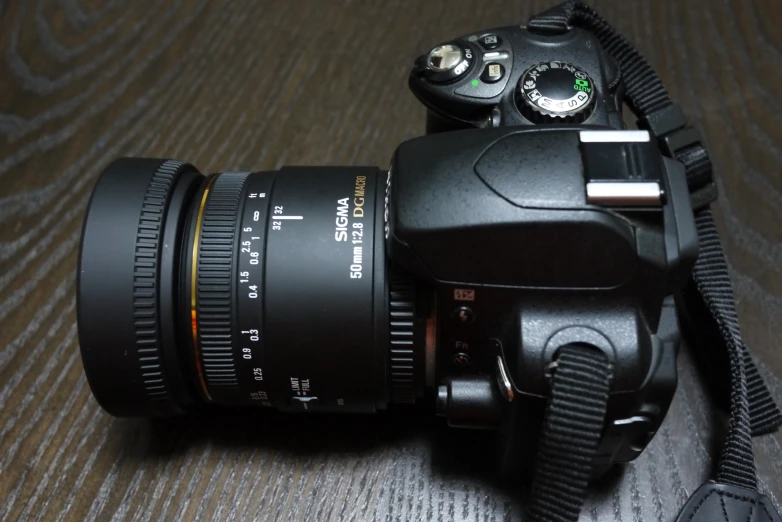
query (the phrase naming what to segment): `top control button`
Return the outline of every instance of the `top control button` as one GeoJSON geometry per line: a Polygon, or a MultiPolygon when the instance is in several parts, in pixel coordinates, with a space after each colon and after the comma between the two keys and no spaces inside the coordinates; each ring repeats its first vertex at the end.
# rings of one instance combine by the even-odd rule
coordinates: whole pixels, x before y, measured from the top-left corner
{"type": "Polygon", "coordinates": [[[486,65],[480,77],[481,80],[487,83],[493,83],[501,80],[504,75],[505,70],[501,64],[492,62],[486,65]]]}
{"type": "Polygon", "coordinates": [[[435,72],[443,72],[448,71],[454,68],[462,61],[463,55],[462,49],[453,44],[447,44],[438,46],[431,50],[428,56],[428,65],[431,70],[435,72]]]}
{"type": "Polygon", "coordinates": [[[474,51],[468,46],[462,47],[453,43],[440,45],[432,49],[426,57],[425,62],[426,66],[425,77],[429,80],[436,83],[442,83],[454,80],[464,75],[472,66],[474,59],[474,51]]]}
{"type": "Polygon", "coordinates": [[[498,35],[494,34],[490,34],[480,37],[478,40],[482,47],[487,50],[491,50],[497,48],[502,44],[502,40],[498,35]]]}

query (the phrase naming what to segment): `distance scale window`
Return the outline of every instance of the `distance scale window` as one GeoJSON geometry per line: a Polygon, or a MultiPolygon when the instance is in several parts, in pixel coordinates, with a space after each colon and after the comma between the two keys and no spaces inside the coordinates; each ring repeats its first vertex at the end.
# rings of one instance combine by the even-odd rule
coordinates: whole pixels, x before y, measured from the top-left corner
{"type": "Polygon", "coordinates": [[[239,244],[237,292],[238,296],[237,333],[235,337],[239,341],[241,359],[238,363],[240,386],[250,402],[268,407],[272,406],[266,381],[264,379],[264,351],[262,333],[261,301],[264,282],[263,266],[265,257],[266,227],[269,197],[272,181],[271,177],[258,173],[251,175],[245,192],[239,244]]]}

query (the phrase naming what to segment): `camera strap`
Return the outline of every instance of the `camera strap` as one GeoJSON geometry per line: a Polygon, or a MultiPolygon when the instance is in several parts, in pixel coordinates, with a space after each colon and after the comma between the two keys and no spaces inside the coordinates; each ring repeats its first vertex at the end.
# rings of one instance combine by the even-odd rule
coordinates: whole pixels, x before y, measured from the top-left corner
{"type": "MultiPolygon", "coordinates": [[[[527,26],[530,31],[545,34],[565,33],[575,26],[591,32],[619,65],[626,89],[625,101],[638,118],[638,126],[654,135],[663,154],[681,162],[685,168],[700,244],[699,254],[683,297],[687,314],[698,319],[699,338],[690,343],[695,350],[704,350],[709,358],[719,354],[715,350],[727,355],[728,367],[718,378],[729,377],[728,428],[715,479],[700,486],[691,496],[677,517],[677,522],[728,521],[782,521],[778,511],[768,497],[759,493],[751,438],[775,431],[782,423],[782,415],[761,377],[748,349],[742,340],[728,265],[709,205],[717,199],[717,190],[712,175],[712,166],[706,146],[698,131],[688,125],[680,107],[672,102],[658,75],[634,47],[591,8],[579,0],[571,0],[531,18],[527,26]],[[701,340],[715,340],[707,344],[701,340]]],[[[528,516],[533,521],[577,521],[586,496],[586,482],[590,476],[603,426],[609,391],[593,384],[610,382],[610,369],[597,351],[583,349],[574,356],[572,347],[560,350],[551,380],[551,394],[548,401],[529,501],[528,516]]]]}
{"type": "Polygon", "coordinates": [[[603,430],[605,417],[610,391],[611,369],[606,356],[602,351],[579,345],[566,345],[558,350],[557,357],[551,378],[551,390],[538,447],[538,451],[527,510],[531,521],[576,521],[586,498],[588,484],[593,472],[593,460],[597,453],[603,430]]]}

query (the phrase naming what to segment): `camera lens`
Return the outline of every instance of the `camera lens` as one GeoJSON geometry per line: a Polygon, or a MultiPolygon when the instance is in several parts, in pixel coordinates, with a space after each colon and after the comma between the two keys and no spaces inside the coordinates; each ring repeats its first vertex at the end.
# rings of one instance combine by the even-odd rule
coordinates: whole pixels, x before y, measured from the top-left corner
{"type": "Polygon", "coordinates": [[[298,167],[266,172],[225,172],[204,177],[193,166],[172,160],[125,158],[113,162],[100,177],[91,198],[83,228],[78,277],[78,322],[82,359],[93,394],[104,409],[116,416],[163,416],[177,414],[203,403],[231,406],[256,405],[290,411],[376,412],[391,403],[411,403],[423,393],[426,315],[418,287],[410,276],[389,266],[384,244],[386,172],[366,167],[298,167]]]}

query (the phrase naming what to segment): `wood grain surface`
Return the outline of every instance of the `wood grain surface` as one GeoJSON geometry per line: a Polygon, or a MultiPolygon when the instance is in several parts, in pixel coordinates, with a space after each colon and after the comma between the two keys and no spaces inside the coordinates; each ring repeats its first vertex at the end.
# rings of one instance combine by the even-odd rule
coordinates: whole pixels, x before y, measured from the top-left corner
{"type": "MultiPolygon", "coordinates": [[[[396,144],[424,132],[424,111],[405,87],[412,59],[439,41],[480,29],[517,23],[554,2],[535,1],[217,0],[0,0],[0,441],[0,520],[281,520],[494,521],[521,520],[523,488],[496,480],[479,449],[485,439],[464,432],[444,435],[438,421],[423,415],[392,414],[368,418],[310,418],[280,415],[189,417],[167,421],[117,420],[103,412],[92,397],[81,367],[75,321],[76,256],[83,212],[98,171],[117,155],[143,155],[190,160],[203,171],[274,168],[287,164],[387,165],[396,144]]],[[[642,50],[710,144],[722,196],[716,212],[730,258],[745,337],[778,401],[782,402],[782,112],[782,4],[777,0],[602,0],[592,4],[642,50]]],[[[681,382],[665,425],[640,459],[596,485],[582,518],[603,521],[669,521],[713,467],[724,429],[688,353],[680,357],[681,382]]],[[[782,434],[755,439],[762,489],[779,505],[782,500],[782,434]]]]}

